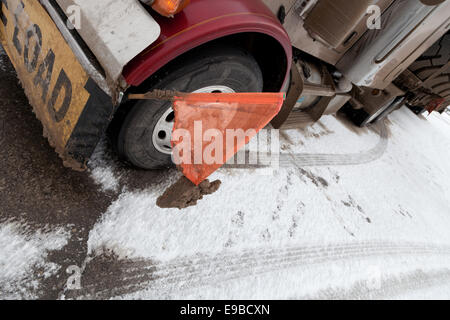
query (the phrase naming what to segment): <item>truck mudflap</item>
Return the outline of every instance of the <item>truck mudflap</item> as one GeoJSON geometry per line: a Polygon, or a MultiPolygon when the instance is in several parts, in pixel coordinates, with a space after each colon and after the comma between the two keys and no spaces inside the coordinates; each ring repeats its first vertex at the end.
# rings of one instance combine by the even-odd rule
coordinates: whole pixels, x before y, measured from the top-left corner
{"type": "Polygon", "coordinates": [[[84,69],[47,12],[37,0],[0,0],[0,40],[14,66],[21,83],[37,117],[42,122],[44,134],[63,160],[65,165],[75,170],[84,170],[89,159],[113,116],[114,108],[111,97],[105,93],[87,73],[84,69]]]}

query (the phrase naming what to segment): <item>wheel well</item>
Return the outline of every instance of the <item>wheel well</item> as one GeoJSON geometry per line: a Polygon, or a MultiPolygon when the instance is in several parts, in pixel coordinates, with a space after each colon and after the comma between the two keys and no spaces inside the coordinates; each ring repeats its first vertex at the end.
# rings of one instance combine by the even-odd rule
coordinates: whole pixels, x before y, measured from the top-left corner
{"type": "Polygon", "coordinates": [[[239,47],[250,53],[255,59],[261,69],[263,77],[264,85],[263,92],[277,92],[281,89],[287,73],[287,68],[288,60],[282,46],[277,40],[270,36],[259,33],[242,33],[223,37],[211,41],[190,50],[177,57],[156,72],[139,86],[130,88],[128,92],[138,92],[147,88],[158,79],[159,76],[164,73],[169,66],[174,63],[178,63],[195,52],[210,46],[215,46],[218,44],[229,44],[230,46],[239,47]],[[279,63],[274,63],[275,60],[279,63]]]}
{"type": "MultiPolygon", "coordinates": [[[[197,51],[202,50],[209,46],[216,46],[219,44],[228,44],[231,46],[243,48],[253,56],[261,69],[264,83],[263,92],[278,92],[282,87],[287,71],[288,60],[284,50],[280,43],[275,39],[267,35],[258,33],[243,33],[228,36],[213,40],[186,52],[171,61],[138,86],[129,88],[126,93],[144,93],[156,83],[168,70],[172,64],[180,63],[189,56],[192,56],[197,51]],[[277,60],[279,63],[272,63],[277,60]]],[[[120,130],[121,125],[127,114],[133,106],[135,101],[125,99],[116,111],[114,116],[108,127],[108,134],[111,139],[115,141],[120,130]]]]}
{"type": "Polygon", "coordinates": [[[245,49],[254,57],[261,69],[263,76],[265,92],[276,92],[281,89],[287,73],[287,67],[288,61],[284,49],[277,40],[265,34],[253,33],[244,33],[229,36],[216,40],[216,41],[224,43],[230,43],[230,45],[237,45],[245,49]]]}

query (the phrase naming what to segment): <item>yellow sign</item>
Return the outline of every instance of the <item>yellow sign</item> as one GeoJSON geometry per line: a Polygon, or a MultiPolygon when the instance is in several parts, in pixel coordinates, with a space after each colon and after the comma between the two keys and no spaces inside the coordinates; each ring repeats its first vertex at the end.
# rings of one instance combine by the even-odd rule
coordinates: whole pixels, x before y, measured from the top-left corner
{"type": "Polygon", "coordinates": [[[64,150],[69,139],[88,100],[90,95],[85,86],[89,78],[56,26],[46,11],[37,0],[0,0],[1,9],[0,14],[0,39],[17,72],[19,78],[37,117],[43,124],[44,132],[51,144],[61,156],[64,156],[64,150]]]}

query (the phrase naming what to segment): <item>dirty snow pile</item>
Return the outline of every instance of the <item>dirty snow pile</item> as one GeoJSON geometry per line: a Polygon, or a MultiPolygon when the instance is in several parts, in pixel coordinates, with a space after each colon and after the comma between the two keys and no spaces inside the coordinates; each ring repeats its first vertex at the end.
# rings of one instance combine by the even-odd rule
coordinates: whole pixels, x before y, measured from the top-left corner
{"type": "Polygon", "coordinates": [[[68,235],[63,229],[51,230],[37,230],[30,227],[23,223],[9,221],[0,224],[0,291],[2,299],[17,299],[21,298],[32,299],[38,297],[32,293],[39,288],[39,281],[50,276],[58,271],[59,266],[45,261],[50,251],[60,249],[67,244],[68,235]]]}
{"type": "Polygon", "coordinates": [[[104,138],[98,145],[94,153],[89,162],[90,172],[92,177],[101,187],[102,191],[117,191],[119,187],[119,178],[114,171],[114,167],[112,163],[111,157],[107,148],[107,143],[104,138]]]}
{"type": "MultiPolygon", "coordinates": [[[[121,258],[149,261],[152,271],[142,269],[159,280],[141,284],[122,298],[265,298],[384,298],[429,297],[430,292],[441,293],[430,297],[450,298],[450,140],[450,116],[432,115],[427,118],[417,116],[404,108],[393,113],[388,119],[389,141],[386,152],[370,163],[329,165],[323,162],[303,166],[301,162],[283,166],[269,174],[263,169],[222,169],[210,178],[223,181],[220,190],[200,201],[197,206],[182,210],[157,208],[156,200],[177,177],[169,174],[166,182],[146,190],[133,192],[124,190],[91,232],[88,243],[90,253],[99,254],[107,247],[121,258]]],[[[362,157],[380,142],[379,134],[374,130],[355,129],[329,115],[310,128],[303,130],[292,130],[282,133],[282,150],[294,154],[329,154],[327,159],[338,158],[345,162],[343,155],[350,153],[362,157]]]]}

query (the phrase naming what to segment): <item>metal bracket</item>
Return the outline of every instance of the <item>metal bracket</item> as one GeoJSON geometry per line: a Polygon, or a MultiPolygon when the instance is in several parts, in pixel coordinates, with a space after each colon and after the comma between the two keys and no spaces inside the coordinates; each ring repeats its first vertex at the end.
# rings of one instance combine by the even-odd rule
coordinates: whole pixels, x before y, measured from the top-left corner
{"type": "MultiPolygon", "coordinates": [[[[322,116],[325,112],[328,106],[333,99],[336,95],[336,90],[333,79],[326,66],[322,64],[322,73],[324,81],[324,85],[309,85],[306,92],[310,95],[322,96],[318,103],[312,107],[303,111],[308,113],[314,122],[318,121],[322,116]]],[[[304,95],[306,94],[304,89],[304,95]]]]}
{"type": "Polygon", "coordinates": [[[304,82],[302,77],[296,65],[297,64],[293,64],[291,70],[291,83],[287,95],[287,97],[280,111],[276,117],[271,121],[271,125],[276,129],[282,128],[281,127],[289,117],[291,113],[299,98],[302,94],[304,86],[304,82]]]}

